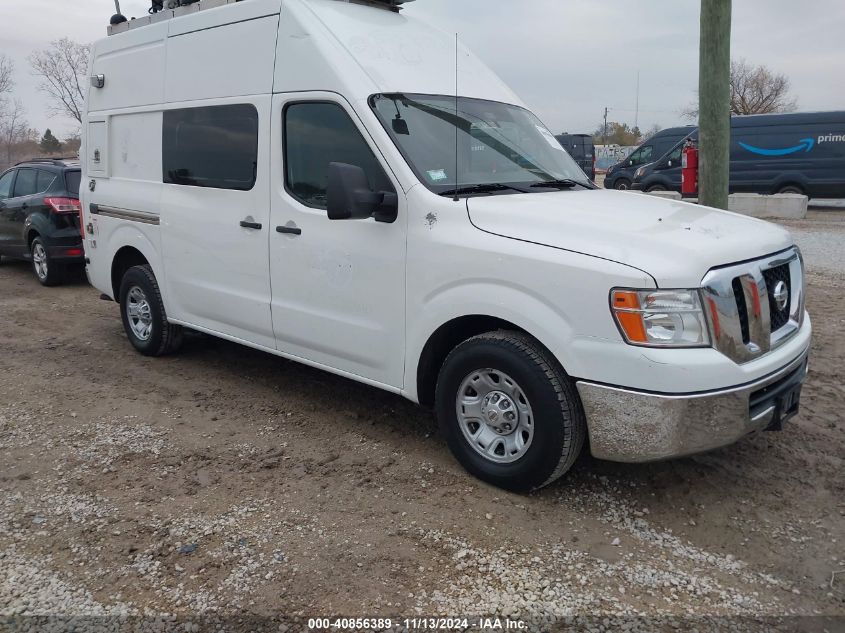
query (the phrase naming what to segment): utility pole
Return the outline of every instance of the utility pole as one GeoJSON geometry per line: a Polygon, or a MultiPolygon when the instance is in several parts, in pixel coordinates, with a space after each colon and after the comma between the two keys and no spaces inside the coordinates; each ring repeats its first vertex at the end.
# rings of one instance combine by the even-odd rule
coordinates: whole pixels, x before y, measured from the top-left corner
{"type": "Polygon", "coordinates": [[[638,129],[639,108],[640,96],[640,71],[638,71],[637,74],[636,100],[635,115],[635,124],[633,128],[638,129]]]}
{"type": "Polygon", "coordinates": [[[604,112],[604,124],[603,141],[603,145],[607,146],[607,120],[609,111],[609,107],[605,107],[604,112]]]}
{"type": "Polygon", "coordinates": [[[730,142],[730,48],[732,0],[701,0],[700,37],[699,120],[699,201],[703,205],[724,209],[728,209],[730,142]]]}

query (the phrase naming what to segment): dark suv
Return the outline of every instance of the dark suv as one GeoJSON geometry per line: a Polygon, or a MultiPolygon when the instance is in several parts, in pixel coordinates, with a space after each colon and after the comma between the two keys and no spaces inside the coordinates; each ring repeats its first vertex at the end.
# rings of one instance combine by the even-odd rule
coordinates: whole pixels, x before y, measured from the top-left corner
{"type": "Polygon", "coordinates": [[[595,180],[595,167],[596,161],[594,141],[592,136],[588,134],[562,134],[555,137],[558,141],[576,162],[590,180],[595,180]]]}
{"type": "Polygon", "coordinates": [[[0,260],[5,257],[32,261],[34,272],[44,286],[57,285],[63,281],[67,267],[72,264],[84,264],[79,195],[81,172],[79,161],[69,159],[35,159],[20,163],[0,175],[0,260]]]}

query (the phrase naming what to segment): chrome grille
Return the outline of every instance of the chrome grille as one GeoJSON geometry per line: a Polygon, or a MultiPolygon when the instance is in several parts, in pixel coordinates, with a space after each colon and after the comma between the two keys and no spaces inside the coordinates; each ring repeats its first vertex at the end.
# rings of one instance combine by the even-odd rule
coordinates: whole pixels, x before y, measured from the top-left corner
{"type": "Polygon", "coordinates": [[[799,249],[793,247],[775,255],[745,263],[718,268],[709,272],[702,281],[703,294],[710,318],[710,328],[714,347],[738,363],[749,362],[776,348],[796,333],[803,322],[805,292],[803,262],[799,249]],[[785,309],[778,309],[774,295],[775,289],[781,280],[786,284],[789,294],[785,309]]]}
{"type": "Polygon", "coordinates": [[[789,265],[786,264],[781,266],[763,271],[763,275],[766,282],[769,300],[771,327],[771,331],[776,331],[788,323],[790,314],[790,309],[791,297],[788,296],[786,306],[782,309],[778,308],[774,294],[778,283],[783,282],[788,290],[791,286],[791,278],[789,265]]]}
{"type": "Polygon", "coordinates": [[[750,341],[750,334],[749,327],[748,312],[741,280],[740,278],[735,278],[732,283],[735,298],[737,305],[738,312],[737,312],[740,324],[740,328],[743,343],[748,344],[750,341]]]}

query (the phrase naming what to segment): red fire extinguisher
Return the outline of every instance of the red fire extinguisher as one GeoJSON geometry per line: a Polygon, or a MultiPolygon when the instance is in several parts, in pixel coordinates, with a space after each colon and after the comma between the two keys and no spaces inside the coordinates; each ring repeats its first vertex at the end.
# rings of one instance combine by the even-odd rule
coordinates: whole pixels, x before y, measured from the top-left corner
{"type": "Polygon", "coordinates": [[[691,140],[688,140],[682,151],[682,195],[687,196],[697,195],[698,191],[698,149],[691,140]]]}

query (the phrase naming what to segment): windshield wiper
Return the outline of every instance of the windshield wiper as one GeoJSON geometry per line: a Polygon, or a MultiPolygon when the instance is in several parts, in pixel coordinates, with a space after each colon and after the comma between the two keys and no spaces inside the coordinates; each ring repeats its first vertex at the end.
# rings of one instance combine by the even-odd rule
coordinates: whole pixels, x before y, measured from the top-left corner
{"type": "Polygon", "coordinates": [[[514,186],[502,183],[485,183],[458,188],[457,190],[453,189],[442,192],[438,195],[445,196],[457,196],[457,195],[489,193],[500,191],[512,190],[521,193],[528,193],[525,190],[514,186]]]}
{"type": "Polygon", "coordinates": [[[553,188],[566,189],[578,186],[584,187],[590,189],[594,188],[587,183],[571,179],[557,179],[555,180],[540,181],[531,185],[532,188],[553,188]]]}

